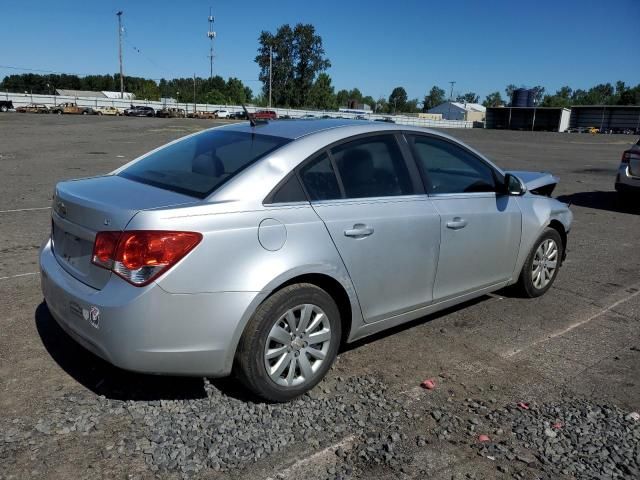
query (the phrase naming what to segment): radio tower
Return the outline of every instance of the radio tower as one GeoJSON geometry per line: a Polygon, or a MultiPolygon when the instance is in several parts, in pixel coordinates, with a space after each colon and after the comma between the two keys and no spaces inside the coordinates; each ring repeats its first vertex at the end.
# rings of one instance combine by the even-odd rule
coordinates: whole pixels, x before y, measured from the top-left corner
{"type": "Polygon", "coordinates": [[[210,62],[210,80],[213,75],[213,65],[214,55],[213,51],[214,45],[214,40],[216,37],[216,33],[213,29],[214,18],[212,15],[212,11],[210,6],[210,10],[208,18],[209,28],[206,36],[210,39],[210,52],[209,56],[210,62]]]}

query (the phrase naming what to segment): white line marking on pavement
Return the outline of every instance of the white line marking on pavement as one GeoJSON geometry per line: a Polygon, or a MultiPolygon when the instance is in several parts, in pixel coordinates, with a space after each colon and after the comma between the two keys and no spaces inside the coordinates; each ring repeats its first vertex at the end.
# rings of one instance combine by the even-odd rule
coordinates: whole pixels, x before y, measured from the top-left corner
{"type": "Polygon", "coordinates": [[[22,277],[37,275],[40,273],[38,272],[28,272],[30,273],[26,273],[8,276],[0,277],[0,280],[5,280],[17,278],[22,277]]]}
{"type": "Polygon", "coordinates": [[[307,467],[311,464],[316,463],[321,463],[328,457],[335,456],[335,451],[342,446],[344,448],[349,446],[354,442],[356,438],[354,435],[350,435],[339,442],[317,452],[306,458],[296,461],[294,464],[278,473],[273,477],[269,477],[265,480],[274,480],[274,478],[282,479],[295,478],[303,478],[302,474],[307,471],[307,467]],[[305,471],[298,471],[302,469],[305,471]]]}
{"type": "Polygon", "coordinates": [[[640,289],[624,298],[617,301],[607,307],[604,308],[584,320],[579,321],[559,331],[552,333],[545,338],[537,340],[526,346],[508,353],[501,355],[505,358],[509,358],[518,354],[534,346],[565,334],[607,313],[623,303],[624,303],[640,294],[640,289]]]}
{"type": "Polygon", "coordinates": [[[52,207],[36,207],[34,208],[15,209],[7,210],[0,210],[0,213],[8,213],[25,212],[30,211],[47,210],[51,208],[52,207]]]}

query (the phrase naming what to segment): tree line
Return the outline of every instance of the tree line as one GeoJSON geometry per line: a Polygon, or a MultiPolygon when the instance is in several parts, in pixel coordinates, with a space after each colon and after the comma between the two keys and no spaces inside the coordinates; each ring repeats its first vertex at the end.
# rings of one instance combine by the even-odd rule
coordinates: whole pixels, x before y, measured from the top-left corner
{"type": "MultiPolygon", "coordinates": [[[[195,87],[195,102],[200,103],[225,104],[238,104],[251,102],[253,98],[252,90],[239,79],[231,77],[226,80],[219,76],[208,78],[194,77],[183,78],[153,80],[144,78],[124,75],[124,90],[134,94],[138,99],[157,100],[164,97],[176,99],[180,102],[194,102],[194,85],[195,87]]],[[[120,74],[108,75],[90,75],[81,77],[76,75],[60,74],[48,74],[44,75],[29,73],[5,76],[0,85],[0,89],[15,92],[24,92],[38,94],[55,94],[56,89],[99,91],[120,91],[120,74]]]]}
{"type": "MultiPolygon", "coordinates": [[[[359,108],[365,103],[376,113],[409,113],[426,112],[448,100],[445,90],[435,85],[421,99],[409,98],[404,86],[395,86],[388,97],[375,98],[361,92],[358,88],[335,90],[327,70],[331,65],[324,49],[322,39],[313,25],[300,23],[292,27],[285,23],[274,32],[262,31],[258,39],[258,48],[255,60],[260,70],[259,79],[262,83],[261,93],[254,97],[251,89],[240,80],[232,77],[225,80],[219,76],[208,78],[183,78],[154,80],[130,76],[124,76],[125,91],[134,93],[138,99],[158,100],[162,97],[176,98],[180,102],[191,102],[221,104],[253,103],[260,106],[266,106],[328,110],[334,110],[340,107],[359,108]]],[[[600,84],[586,90],[564,86],[552,94],[547,94],[543,86],[532,87],[536,106],[549,107],[568,107],[572,105],[640,105],[640,84],[628,87],[622,80],[615,83],[600,84]]],[[[41,75],[30,73],[6,76],[0,84],[0,88],[12,91],[50,94],[59,89],[120,91],[120,74],[79,76],[62,74],[41,75]]],[[[486,107],[509,106],[514,92],[518,87],[511,83],[504,88],[505,98],[499,90],[488,94],[482,103],[486,107]]],[[[474,91],[455,95],[451,100],[463,103],[479,103],[481,98],[474,91]]]]}

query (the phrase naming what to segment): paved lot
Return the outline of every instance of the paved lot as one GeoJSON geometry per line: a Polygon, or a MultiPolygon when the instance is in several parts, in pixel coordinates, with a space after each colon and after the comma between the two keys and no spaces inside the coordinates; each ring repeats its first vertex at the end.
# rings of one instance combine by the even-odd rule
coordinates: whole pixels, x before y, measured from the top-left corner
{"type": "Polygon", "coordinates": [[[206,478],[298,478],[302,472],[310,478],[592,478],[562,463],[578,451],[557,449],[565,430],[603,438],[608,430],[616,431],[609,444],[599,444],[592,456],[607,448],[607,457],[615,458],[625,434],[636,441],[629,454],[636,457],[636,466],[600,471],[601,478],[632,478],[639,461],[640,422],[623,419],[628,412],[640,410],[640,206],[620,203],[612,189],[619,156],[636,137],[471,130],[448,131],[509,169],[550,170],[562,179],[554,195],[572,203],[576,221],[570,236],[568,258],[553,289],[540,299],[524,300],[503,291],[360,342],[344,350],[329,375],[301,404],[282,406],[254,404],[230,381],[143,376],[119,371],[78,347],[54,324],[41,300],[36,254],[49,229],[49,202],[56,181],[106,172],[163,143],[216,123],[204,120],[50,116],[0,114],[0,438],[0,478],[126,478],[196,476],[206,478]],[[557,438],[548,434],[543,447],[527,437],[535,428],[550,429],[546,411],[563,420],[557,438]],[[437,386],[432,392],[416,388],[424,378],[435,378],[437,386]],[[477,444],[478,433],[490,435],[491,443],[477,444]],[[596,426],[593,410],[602,412],[603,426],[596,426]],[[530,410],[517,409],[517,402],[529,402],[530,410]],[[522,420],[531,428],[516,428],[522,420]],[[557,448],[546,456],[542,448],[557,448]],[[615,416],[621,423],[606,423],[615,416]],[[575,425],[593,420],[588,427],[575,425]]]}

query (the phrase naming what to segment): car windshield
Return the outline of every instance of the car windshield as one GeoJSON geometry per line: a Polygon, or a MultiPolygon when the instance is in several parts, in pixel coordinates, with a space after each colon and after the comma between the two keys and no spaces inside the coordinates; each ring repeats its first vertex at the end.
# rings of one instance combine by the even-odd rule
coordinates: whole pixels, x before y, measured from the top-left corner
{"type": "Polygon", "coordinates": [[[186,138],[152,153],[120,172],[119,176],[139,182],[201,198],[206,197],[245,168],[291,140],[279,137],[241,132],[211,130],[186,138]]]}

